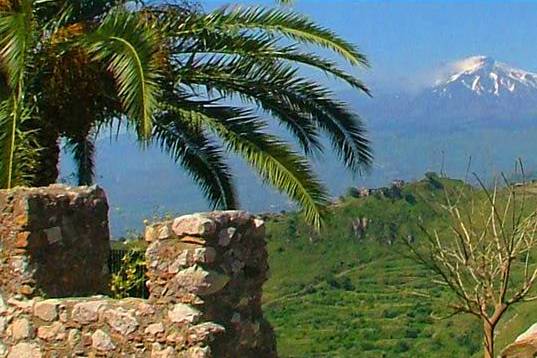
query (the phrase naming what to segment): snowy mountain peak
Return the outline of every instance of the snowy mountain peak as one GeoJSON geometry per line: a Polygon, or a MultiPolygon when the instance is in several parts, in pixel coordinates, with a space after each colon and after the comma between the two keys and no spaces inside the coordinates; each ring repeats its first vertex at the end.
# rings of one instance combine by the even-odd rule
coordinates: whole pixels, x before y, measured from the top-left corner
{"type": "Polygon", "coordinates": [[[473,56],[461,60],[454,63],[450,66],[451,70],[447,77],[438,82],[432,91],[439,96],[451,98],[455,96],[459,96],[465,93],[481,96],[513,96],[530,91],[537,91],[537,74],[519,69],[497,61],[491,57],[483,56],[473,56]]]}
{"type": "Polygon", "coordinates": [[[454,72],[469,72],[476,71],[485,67],[489,67],[489,68],[493,67],[496,62],[493,58],[485,56],[472,56],[456,62],[453,65],[454,72]]]}

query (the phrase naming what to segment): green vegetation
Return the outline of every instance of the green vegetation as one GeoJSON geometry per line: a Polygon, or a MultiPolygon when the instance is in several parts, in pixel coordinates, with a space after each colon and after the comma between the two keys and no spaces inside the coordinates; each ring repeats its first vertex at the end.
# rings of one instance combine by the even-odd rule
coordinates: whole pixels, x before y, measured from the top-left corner
{"type": "MultiPolygon", "coordinates": [[[[451,300],[445,299],[443,306],[452,310],[453,314],[470,314],[482,322],[483,332],[484,358],[491,358],[495,357],[495,330],[507,312],[516,304],[537,299],[533,295],[537,271],[534,254],[537,246],[537,225],[535,203],[527,204],[528,192],[523,189],[523,184],[517,187],[505,181],[505,187],[500,189],[495,185],[494,189],[490,190],[482,186],[482,192],[487,196],[485,200],[475,200],[472,195],[447,195],[442,211],[449,223],[449,230],[441,231],[437,229],[433,231],[423,230],[426,241],[408,246],[415,261],[429,270],[433,276],[431,280],[451,294],[451,300]]],[[[437,187],[443,185],[436,179],[437,187]]]]}
{"type": "Polygon", "coordinates": [[[323,150],[320,135],[329,139],[340,160],[353,172],[370,165],[372,159],[362,122],[329,88],[310,78],[301,68],[308,67],[347,84],[351,89],[368,94],[367,87],[333,58],[350,68],[368,66],[367,59],[355,46],[336,34],[288,8],[230,7],[207,12],[189,2],[167,2],[116,0],[68,0],[48,1],[26,0],[0,0],[0,184],[0,189],[22,184],[45,185],[56,182],[60,138],[64,140],[77,163],[79,184],[91,184],[94,176],[95,137],[104,131],[116,132],[125,127],[134,132],[142,147],[157,145],[191,174],[213,206],[228,209],[238,207],[231,170],[227,163],[227,151],[239,155],[268,183],[298,203],[307,222],[319,228],[327,201],[327,192],[312,170],[307,156],[323,150]],[[268,129],[267,117],[286,128],[300,147],[300,152],[268,129]],[[323,55],[307,50],[313,47],[322,50],[323,55]]]}
{"type": "MultiPolygon", "coordinates": [[[[316,234],[294,215],[274,217],[268,225],[271,277],[265,286],[264,297],[264,309],[277,334],[279,353],[284,357],[482,357],[482,324],[470,316],[458,316],[440,320],[450,311],[437,311],[450,296],[431,281],[431,273],[403,255],[409,253],[403,239],[417,245],[424,240],[423,233],[417,226],[418,220],[427,228],[441,231],[449,227],[446,219],[433,207],[445,202],[445,192],[463,192],[475,199],[484,199],[484,192],[475,190],[456,180],[443,179],[429,173],[424,180],[404,186],[396,198],[379,192],[364,198],[346,198],[333,206],[327,216],[327,224],[320,234],[316,234]],[[368,217],[368,225],[362,239],[352,231],[352,221],[362,217],[368,217]]],[[[537,320],[537,313],[530,304],[514,306],[497,327],[496,345],[500,350],[537,320]]],[[[533,208],[537,202],[535,187],[531,186],[522,189],[531,194],[533,208]]]]}
{"type": "Polygon", "coordinates": [[[137,297],[148,298],[147,289],[145,288],[146,276],[145,278],[146,269],[145,248],[131,246],[124,249],[112,249],[110,259],[110,269],[111,273],[110,286],[111,295],[113,298],[120,299],[127,297],[137,297]]]}

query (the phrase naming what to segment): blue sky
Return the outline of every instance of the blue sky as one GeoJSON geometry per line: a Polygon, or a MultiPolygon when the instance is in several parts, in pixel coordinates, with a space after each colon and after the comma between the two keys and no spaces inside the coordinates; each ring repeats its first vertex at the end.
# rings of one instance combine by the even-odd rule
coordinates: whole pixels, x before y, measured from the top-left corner
{"type": "MultiPolygon", "coordinates": [[[[368,72],[359,74],[375,89],[383,92],[388,88],[397,89],[414,89],[430,82],[435,70],[449,62],[472,55],[487,55],[520,68],[537,72],[537,1],[414,1],[296,0],[294,8],[310,16],[320,23],[331,28],[349,40],[355,43],[368,55],[373,66],[368,72]]],[[[256,1],[206,0],[202,2],[207,9],[231,3],[274,5],[274,1],[256,1]]]]}

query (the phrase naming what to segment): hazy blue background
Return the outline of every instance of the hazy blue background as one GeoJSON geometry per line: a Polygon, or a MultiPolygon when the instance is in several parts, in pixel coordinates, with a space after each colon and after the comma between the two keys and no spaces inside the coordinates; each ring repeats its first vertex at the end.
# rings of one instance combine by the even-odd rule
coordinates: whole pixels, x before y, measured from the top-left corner
{"type": "MultiPolygon", "coordinates": [[[[354,42],[367,54],[372,64],[371,70],[360,70],[356,73],[370,85],[375,95],[387,92],[414,92],[433,83],[451,61],[477,54],[487,55],[530,71],[537,71],[537,2],[459,1],[318,1],[296,0],[295,8],[354,42]]],[[[480,128],[433,132],[416,129],[405,131],[371,126],[371,136],[375,153],[375,164],[372,172],[364,176],[351,176],[330,154],[314,161],[320,176],[326,183],[334,197],[344,192],[350,185],[381,186],[398,177],[409,180],[420,178],[425,171],[445,169],[448,174],[463,178],[470,156],[472,160],[472,169],[484,177],[490,177],[500,171],[510,171],[516,158],[523,157],[529,172],[537,167],[536,152],[537,127],[520,129],[480,128]]],[[[111,206],[112,230],[114,235],[119,236],[130,230],[141,230],[143,219],[166,213],[183,213],[210,209],[200,193],[185,172],[156,149],[141,151],[126,133],[117,142],[106,137],[99,140],[97,160],[97,182],[107,190],[111,206]]],[[[263,189],[259,180],[242,162],[233,159],[242,204],[244,208],[255,212],[291,209],[292,205],[287,199],[269,189],[263,189]]],[[[360,112],[360,94],[349,93],[345,86],[333,87],[360,112]]],[[[69,180],[72,166],[68,158],[63,158],[62,169],[64,179],[69,180]]],[[[209,1],[201,2],[208,9],[235,1],[209,1]]],[[[273,5],[272,1],[250,1],[240,3],[273,5]]],[[[365,117],[366,123],[375,123],[375,118],[365,117]]]]}
{"type": "MultiPolygon", "coordinates": [[[[357,44],[368,56],[373,68],[362,75],[376,91],[408,89],[429,84],[432,76],[443,66],[450,62],[461,58],[480,54],[490,56],[505,62],[530,71],[537,71],[537,1],[462,1],[458,0],[446,1],[396,1],[318,0],[295,0],[295,9],[310,16],[321,24],[334,30],[345,38],[357,44]]],[[[275,1],[224,1],[208,0],[203,2],[208,9],[231,4],[256,4],[271,5],[275,1]]]]}

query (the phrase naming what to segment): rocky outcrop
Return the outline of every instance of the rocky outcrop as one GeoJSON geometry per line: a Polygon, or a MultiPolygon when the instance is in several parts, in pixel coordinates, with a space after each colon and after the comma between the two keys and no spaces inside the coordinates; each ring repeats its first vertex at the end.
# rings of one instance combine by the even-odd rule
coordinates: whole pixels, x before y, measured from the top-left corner
{"type": "Polygon", "coordinates": [[[514,343],[505,348],[502,352],[500,358],[532,358],[537,356],[537,324],[534,324],[525,332],[519,336],[517,338],[514,343]]]}
{"type": "Polygon", "coordinates": [[[0,191],[0,241],[2,258],[0,264],[0,357],[149,357],[154,358],[163,357],[276,357],[274,334],[261,312],[261,287],[266,278],[267,266],[263,221],[243,212],[217,212],[183,216],[171,221],[149,225],[146,229],[146,239],[150,244],[146,253],[150,296],[148,300],[132,299],[114,300],[96,293],[106,292],[108,284],[107,262],[109,242],[106,197],[99,188],[73,188],[53,186],[48,188],[0,191]],[[89,294],[95,296],[72,298],[67,296],[89,294]]]}

